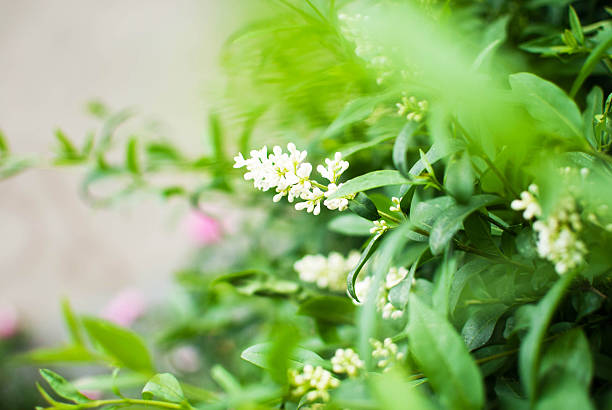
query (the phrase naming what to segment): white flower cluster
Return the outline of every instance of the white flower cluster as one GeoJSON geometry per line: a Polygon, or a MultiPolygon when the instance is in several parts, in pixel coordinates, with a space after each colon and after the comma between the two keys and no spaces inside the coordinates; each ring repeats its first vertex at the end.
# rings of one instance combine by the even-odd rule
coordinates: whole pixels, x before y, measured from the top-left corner
{"type": "Polygon", "coordinates": [[[346,278],[348,274],[357,264],[360,258],[360,253],[354,250],[349,253],[345,259],[340,253],[334,252],[330,253],[327,257],[319,254],[315,255],[307,255],[294,263],[294,268],[298,273],[301,281],[314,283],[321,288],[328,288],[333,291],[346,291],[346,278]]]}
{"type": "MultiPolygon", "coordinates": [[[[408,270],[403,267],[391,267],[385,278],[384,287],[379,291],[376,303],[377,309],[382,312],[383,319],[400,319],[403,315],[404,311],[395,307],[391,302],[389,298],[389,291],[394,287],[398,285],[401,281],[405,279],[408,274],[408,270]]],[[[371,276],[368,276],[356,283],[355,287],[356,295],[362,304],[368,296],[372,284],[372,280],[371,276]]]]}
{"type": "Polygon", "coordinates": [[[337,184],[338,177],[350,166],[347,161],[342,160],[341,153],[337,152],[333,159],[325,159],[326,166],[320,165],[316,168],[320,175],[330,182],[325,186],[309,178],[313,168],[311,163],[305,162],[307,151],[298,151],[293,143],[289,143],[287,147],[288,153],[283,152],[282,148],[276,145],[268,156],[267,146],[250,152],[251,157],[246,160],[240,152],[234,159],[234,168],[246,167],[247,171],[244,175],[245,180],[253,180],[255,188],[264,191],[274,188],[277,193],[273,198],[274,202],[279,202],[285,195],[290,203],[297,198],[304,200],[295,204],[295,209],[304,210],[318,216],[321,208],[321,201],[328,209],[343,211],[348,207],[350,196],[333,199],[328,198],[339,189],[342,184],[337,184]]]}
{"type": "Polygon", "coordinates": [[[389,209],[392,212],[401,212],[401,202],[400,198],[394,197],[392,197],[391,200],[393,204],[389,209]]]}
{"type": "Polygon", "coordinates": [[[334,372],[339,374],[346,373],[349,377],[353,377],[357,376],[359,369],[363,369],[364,363],[359,357],[357,353],[352,349],[349,348],[345,349],[337,349],[334,355],[331,360],[334,372]]]}
{"type": "Polygon", "coordinates": [[[376,234],[380,235],[390,229],[390,227],[387,222],[383,219],[373,221],[374,226],[370,229],[370,233],[372,234],[376,234]]]}
{"type": "MultiPolygon", "coordinates": [[[[565,197],[558,204],[556,209],[544,221],[538,220],[532,225],[538,235],[537,242],[537,251],[539,256],[552,262],[557,273],[561,275],[575,268],[584,262],[584,256],[587,252],[586,246],[579,238],[579,234],[582,229],[582,221],[577,211],[575,202],[572,197],[565,197]]],[[[542,213],[541,208],[536,198],[538,194],[538,187],[532,183],[527,191],[521,192],[521,199],[512,202],[511,207],[516,210],[524,210],[523,216],[527,221],[535,217],[540,217],[542,213]]]]}
{"type": "Polygon", "coordinates": [[[521,199],[513,200],[511,204],[511,208],[518,211],[524,210],[523,214],[523,218],[530,221],[533,217],[537,217],[541,216],[542,211],[540,206],[536,198],[534,197],[538,195],[538,188],[536,184],[532,184],[528,187],[528,191],[523,191],[520,195],[521,199]]]}
{"type": "Polygon", "coordinates": [[[401,102],[396,104],[398,111],[398,115],[402,116],[406,116],[407,120],[411,121],[418,122],[422,121],[428,109],[428,102],[425,100],[418,100],[413,96],[409,97],[403,96],[401,102]]]}
{"type": "Polygon", "coordinates": [[[314,401],[319,399],[325,402],[329,401],[330,395],[328,390],[339,386],[339,380],[333,377],[331,373],[320,366],[314,367],[308,364],[303,367],[302,372],[292,369],[289,370],[289,380],[291,388],[291,394],[295,397],[299,398],[306,394],[305,399],[308,401],[314,401]]]}
{"type": "Polygon", "coordinates": [[[401,352],[398,352],[398,346],[389,338],[385,338],[383,342],[374,339],[370,339],[370,343],[374,349],[372,352],[372,357],[377,360],[377,366],[383,369],[383,373],[387,371],[396,363],[403,360],[405,358],[405,354],[401,352]]]}

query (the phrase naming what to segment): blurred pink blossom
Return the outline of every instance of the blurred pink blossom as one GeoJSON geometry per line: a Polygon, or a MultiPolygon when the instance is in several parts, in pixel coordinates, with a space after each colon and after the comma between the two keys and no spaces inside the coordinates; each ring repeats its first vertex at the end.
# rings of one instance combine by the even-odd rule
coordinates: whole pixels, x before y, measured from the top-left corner
{"type": "Polygon", "coordinates": [[[190,235],[196,243],[203,245],[208,245],[219,242],[222,237],[222,231],[221,226],[217,220],[200,211],[192,211],[187,218],[187,226],[190,235]]]}
{"type": "Polygon", "coordinates": [[[121,326],[128,327],[132,325],[134,321],[140,317],[145,312],[146,305],[144,296],[141,291],[129,289],[121,292],[114,297],[104,308],[102,312],[102,317],[121,326]]]}
{"type": "Polygon", "coordinates": [[[178,370],[185,373],[191,373],[195,372],[199,370],[201,366],[200,357],[198,352],[196,348],[190,345],[185,345],[174,348],[170,355],[170,360],[173,366],[178,370]]]}
{"type": "Polygon", "coordinates": [[[19,325],[18,320],[18,316],[17,311],[13,305],[8,304],[4,305],[0,305],[0,340],[4,339],[8,339],[12,337],[17,333],[19,325]]]}
{"type": "Polygon", "coordinates": [[[97,400],[101,399],[103,395],[101,391],[99,390],[80,390],[80,393],[84,395],[86,397],[91,400],[97,400]]]}

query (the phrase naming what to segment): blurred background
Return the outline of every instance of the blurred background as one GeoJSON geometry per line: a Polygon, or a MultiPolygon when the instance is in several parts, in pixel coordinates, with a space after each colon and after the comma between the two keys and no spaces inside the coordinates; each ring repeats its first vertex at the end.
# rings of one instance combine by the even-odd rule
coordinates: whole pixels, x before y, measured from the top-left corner
{"type": "MultiPolygon", "coordinates": [[[[53,2],[0,0],[0,127],[10,142],[12,150],[19,153],[47,153],[53,150],[53,132],[58,126],[77,141],[99,124],[84,109],[88,100],[99,99],[114,109],[134,107],[140,116],[150,119],[163,134],[185,148],[201,141],[207,130],[206,113],[219,88],[218,54],[223,41],[234,28],[229,23],[238,11],[229,1],[203,0],[130,0],[58,0],[53,2]]],[[[141,304],[153,304],[168,293],[172,273],[195,245],[193,236],[185,228],[185,208],[177,209],[154,200],[129,200],[112,209],[92,209],[78,197],[78,185],[84,170],[33,169],[0,184],[0,300],[6,321],[16,320],[17,326],[27,331],[36,343],[51,344],[64,337],[59,302],[61,297],[68,297],[77,311],[98,314],[108,309],[114,299],[136,294],[141,304]]]]}

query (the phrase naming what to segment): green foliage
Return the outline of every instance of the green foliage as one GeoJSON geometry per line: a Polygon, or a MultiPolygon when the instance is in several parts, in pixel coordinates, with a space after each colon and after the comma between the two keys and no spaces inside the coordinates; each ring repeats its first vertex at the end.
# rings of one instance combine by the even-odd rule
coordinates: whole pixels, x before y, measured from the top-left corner
{"type": "MultiPolygon", "coordinates": [[[[224,194],[244,212],[258,212],[227,241],[233,246],[221,269],[208,264],[216,248],[203,250],[189,268],[176,276],[185,294],[181,307],[156,324],[159,334],[143,336],[100,319],[76,316],[66,301],[62,306],[71,341],[67,346],[35,351],[21,357],[37,364],[66,362],[118,366],[126,373],[97,384],[120,398],[85,402],[79,408],[138,405],[168,408],[312,408],[321,403],[331,409],[421,408],[484,409],[608,408],[612,400],[611,256],[612,144],[612,23],[601,1],[575,2],[546,0],[498,2],[307,1],[281,0],[267,4],[250,4],[250,20],[226,42],[221,56],[228,76],[227,98],[210,114],[207,144],[202,154],[188,155],[170,141],[146,132],[123,135],[120,126],[132,118],[129,111],[113,112],[100,103],[89,104],[89,111],[103,122],[99,130],[78,143],[59,130],[54,164],[87,166],[82,192],[94,205],[110,204],[132,193],[151,192],[165,199],[183,198],[196,208],[207,193],[224,194]],[[291,142],[319,163],[339,151],[351,164],[333,187],[316,176],[316,166],[301,180],[320,190],[313,199],[302,192],[290,204],[272,203],[269,193],[256,194],[232,167],[231,154],[239,148],[245,158],[250,150],[291,142]],[[169,362],[158,357],[183,344],[196,345],[205,365],[195,375],[155,373],[169,362]],[[196,175],[194,185],[177,180],[163,186],[153,181],[165,173],[196,175]],[[315,201],[323,210],[316,216],[295,210],[296,202],[315,201]],[[100,197],[95,188],[103,181],[116,181],[119,190],[100,197]],[[143,399],[132,399],[119,393],[119,386],[142,389],[143,399]]],[[[38,162],[15,154],[0,134],[0,177],[14,175],[38,162]]],[[[58,396],[71,401],[79,397],[76,385],[46,370],[42,373],[58,396]]],[[[263,174],[281,178],[298,171],[298,162],[263,174]]],[[[58,402],[41,387],[41,394],[53,408],[77,408],[58,402]]]]}

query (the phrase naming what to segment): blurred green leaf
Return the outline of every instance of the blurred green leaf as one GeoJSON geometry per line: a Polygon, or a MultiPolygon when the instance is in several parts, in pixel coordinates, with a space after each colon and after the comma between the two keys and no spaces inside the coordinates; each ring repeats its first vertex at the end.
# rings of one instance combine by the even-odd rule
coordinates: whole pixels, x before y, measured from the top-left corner
{"type": "Polygon", "coordinates": [[[133,174],[140,174],[141,172],[140,162],[138,156],[138,142],[136,137],[131,137],[128,142],[126,148],[126,168],[133,174]]]}
{"type": "Polygon", "coordinates": [[[444,407],[450,409],[473,409],[482,408],[484,403],[484,392],[482,379],[478,367],[467,351],[462,339],[448,322],[421,302],[418,297],[411,295],[409,307],[410,316],[408,329],[410,349],[413,356],[434,391],[438,395],[444,407]]]}
{"type": "Polygon", "coordinates": [[[582,138],[582,120],[579,109],[571,98],[566,95],[564,91],[554,84],[530,73],[520,73],[510,75],[509,79],[511,87],[532,117],[550,131],[557,134],[562,137],[569,138],[578,143],[582,138]]]}
{"type": "Polygon", "coordinates": [[[404,126],[397,137],[393,149],[393,162],[395,167],[403,177],[410,178],[407,154],[408,150],[413,146],[413,140],[415,131],[419,128],[417,122],[410,122],[404,126]]]}
{"type": "Polygon", "coordinates": [[[84,340],[81,328],[77,318],[71,308],[70,303],[68,299],[64,298],[61,303],[62,312],[66,325],[68,328],[72,342],[78,345],[84,346],[84,340]]]}
{"type": "Polygon", "coordinates": [[[571,271],[562,276],[545,295],[531,312],[530,316],[531,320],[530,328],[526,336],[521,343],[519,354],[519,369],[521,378],[521,382],[532,404],[535,403],[538,383],[537,376],[540,363],[540,353],[542,349],[542,343],[548,327],[555,311],[571,282],[576,275],[576,271],[571,271]]]}
{"type": "Polygon", "coordinates": [[[176,403],[180,403],[186,400],[182,389],[178,381],[175,376],[169,373],[161,373],[154,376],[147,382],[142,391],[142,395],[143,399],[150,400],[154,398],[168,402],[176,403]]]}
{"type": "Polygon", "coordinates": [[[348,214],[336,217],[328,223],[328,229],[334,232],[349,236],[369,236],[370,234],[369,230],[373,227],[371,222],[357,215],[348,214]]]}
{"type": "Polygon", "coordinates": [[[144,342],[139,335],[128,329],[120,327],[110,322],[101,319],[90,317],[84,317],[82,321],[85,328],[90,337],[103,348],[104,351],[115,359],[119,365],[130,369],[136,371],[147,373],[153,373],[154,369],[149,352],[144,342]]]}
{"type": "MultiPolygon", "coordinates": [[[[289,359],[292,367],[300,368],[307,364],[315,366],[321,366],[325,368],[330,368],[331,366],[329,362],[323,359],[315,353],[309,350],[298,347],[291,353],[289,359]]],[[[252,346],[244,350],[241,354],[241,358],[257,366],[265,369],[269,369],[269,365],[267,359],[267,355],[271,347],[271,343],[260,343],[252,346]]]]}
{"type": "Polygon", "coordinates": [[[49,385],[58,395],[75,403],[87,403],[92,401],[82,394],[70,383],[64,378],[58,374],[50,370],[46,369],[41,369],[40,372],[41,376],[46,380],[49,385]]]}
{"type": "Polygon", "coordinates": [[[591,52],[587,58],[573,84],[569,95],[574,97],[586,79],[593,71],[598,63],[606,54],[608,49],[612,46],[612,28],[608,28],[605,35],[600,42],[591,52]]]}
{"type": "Polygon", "coordinates": [[[345,297],[331,296],[318,296],[307,300],[299,305],[298,314],[309,316],[321,321],[336,324],[354,324],[356,307],[350,300],[345,297]]]}
{"type": "Polygon", "coordinates": [[[449,194],[455,198],[458,203],[464,204],[468,203],[474,192],[474,175],[469,155],[467,152],[459,152],[451,157],[447,165],[444,180],[444,186],[449,194]]]}

